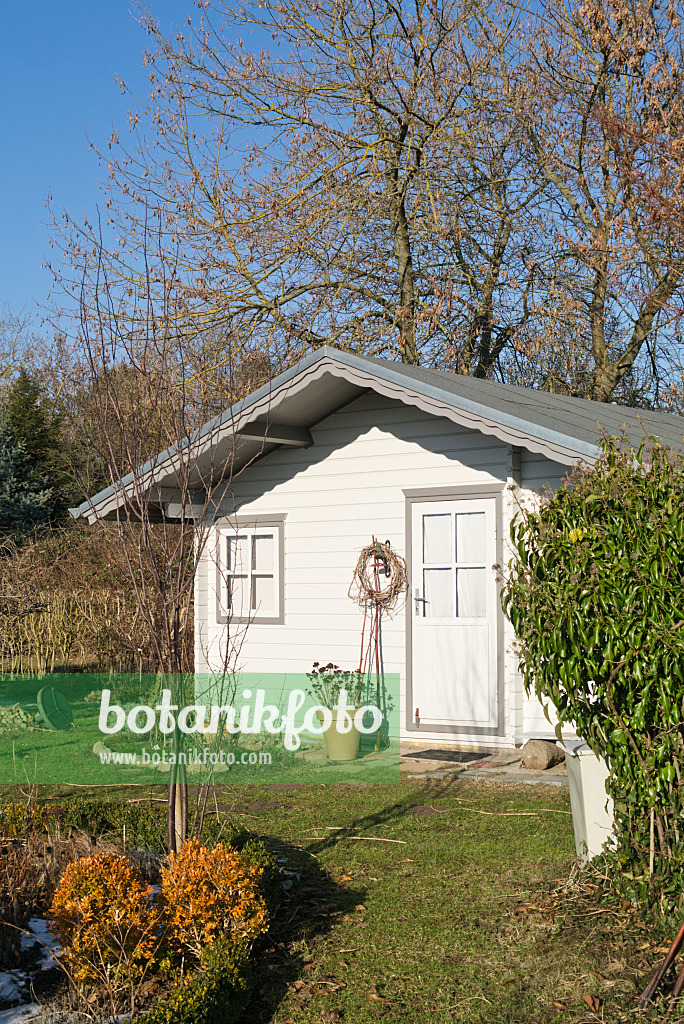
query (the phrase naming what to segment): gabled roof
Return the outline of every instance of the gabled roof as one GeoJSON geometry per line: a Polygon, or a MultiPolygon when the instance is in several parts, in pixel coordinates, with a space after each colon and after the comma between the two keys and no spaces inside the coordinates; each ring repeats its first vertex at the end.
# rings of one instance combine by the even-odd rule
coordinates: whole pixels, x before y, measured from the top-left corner
{"type": "Polygon", "coordinates": [[[131,500],[131,492],[149,494],[148,501],[161,505],[177,483],[179,465],[192,464],[191,486],[202,488],[281,446],[306,446],[313,443],[310,428],[370,390],[528,450],[565,465],[595,460],[602,435],[623,435],[635,446],[648,434],[679,450],[684,442],[684,418],[665,413],[594,402],[499,383],[443,371],[411,366],[323,347],[210,421],[183,441],[72,510],[73,517],[113,518],[118,508],[131,500]]]}

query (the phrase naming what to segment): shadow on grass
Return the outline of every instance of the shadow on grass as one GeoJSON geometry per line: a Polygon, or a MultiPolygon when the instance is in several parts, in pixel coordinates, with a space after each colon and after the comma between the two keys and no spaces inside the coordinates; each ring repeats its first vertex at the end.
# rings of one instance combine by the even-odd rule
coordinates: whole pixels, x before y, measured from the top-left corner
{"type": "MultiPolygon", "coordinates": [[[[274,917],[267,940],[255,956],[256,982],[252,998],[240,1024],[269,1024],[285,996],[297,983],[296,996],[304,1007],[311,996],[324,994],[315,983],[308,983],[307,970],[313,964],[313,956],[308,952],[314,941],[329,932],[337,919],[352,914],[368,895],[365,888],[343,886],[322,869],[317,859],[317,854],[335,848],[340,842],[363,831],[398,821],[430,800],[444,794],[444,785],[436,784],[419,790],[372,813],[355,818],[349,825],[337,829],[324,839],[309,841],[299,847],[274,839],[267,834],[255,832],[276,858],[287,882],[291,881],[292,885],[283,891],[280,907],[274,917]]],[[[277,810],[282,804],[263,803],[263,810],[277,810]]]]}
{"type": "Polygon", "coordinates": [[[254,963],[255,983],[253,995],[242,1019],[243,1024],[265,1024],[271,1020],[287,992],[297,983],[296,995],[304,1006],[312,995],[321,994],[306,981],[307,970],[313,959],[308,952],[311,944],[329,931],[337,918],[354,912],[354,908],[365,899],[366,890],[362,888],[349,888],[342,886],[320,867],[315,857],[307,850],[274,840],[266,835],[258,835],[278,860],[284,887],[267,938],[261,948],[256,951],[254,963]]]}
{"type": "MultiPolygon", "coordinates": [[[[250,834],[261,839],[279,862],[279,905],[268,936],[254,954],[255,984],[251,1000],[241,1024],[269,1024],[286,1001],[289,1008],[301,1007],[299,1014],[308,1020],[316,1007],[315,1019],[338,1019],[330,1014],[319,1018],[315,997],[334,994],[337,972],[327,953],[343,952],[332,947],[332,937],[338,921],[353,916],[359,904],[367,903],[368,891],[350,877],[334,877],[319,864],[318,856],[330,863],[330,854],[352,837],[378,837],[378,830],[394,825],[388,835],[400,835],[399,828],[412,817],[419,818],[446,812],[435,805],[446,797],[462,796],[464,804],[477,801],[484,794],[479,784],[452,781],[403,785],[399,793],[394,787],[336,786],[334,798],[327,786],[307,802],[306,824],[327,819],[321,815],[327,810],[331,814],[324,838],[299,840],[300,832],[287,832],[289,842],[276,837],[278,810],[296,811],[298,799],[289,808],[281,790],[311,790],[309,786],[268,786],[259,791],[260,800],[246,800],[243,790],[227,804],[223,801],[234,793],[218,793],[221,803],[215,807],[225,814],[262,819],[256,827],[249,826],[250,834]],[[348,823],[332,830],[338,807],[344,807],[345,819],[358,812],[348,823]],[[372,794],[372,799],[361,798],[361,793],[372,794]],[[250,810],[237,810],[240,805],[250,810]]],[[[523,983],[520,989],[506,990],[508,1020],[523,1020],[530,1007],[523,983]]],[[[508,804],[511,789],[496,791],[486,786],[492,809],[480,813],[495,814],[508,804]]],[[[127,794],[135,807],[141,799],[139,790],[116,794],[121,801],[127,794]]],[[[395,1010],[408,1014],[413,1011],[413,996],[404,1004],[395,1003],[395,1010]]],[[[450,978],[454,968],[448,956],[443,969],[445,978],[450,978]]],[[[416,1015],[424,1003],[428,995],[416,995],[416,1015]]],[[[394,904],[387,906],[388,921],[395,920],[394,904]]],[[[365,979],[369,987],[375,980],[371,973],[365,979]]],[[[492,917],[492,927],[500,927],[501,921],[492,917]]],[[[428,887],[431,883],[429,876],[421,876],[428,887]]],[[[439,940],[448,948],[445,928],[445,937],[439,940]]],[[[77,827],[84,828],[86,823],[78,820],[77,827]]],[[[435,1002],[435,1013],[443,1007],[435,1002]]],[[[397,904],[396,915],[403,913],[397,904]]],[[[438,976],[435,985],[444,983],[438,976]]],[[[396,851],[404,847],[386,847],[396,851]]]]}
{"type": "MultiPolygon", "coordinates": [[[[349,952],[332,947],[338,921],[355,916],[358,905],[368,902],[369,894],[358,877],[331,876],[320,864],[345,863],[344,849],[357,845],[348,841],[353,838],[406,837],[402,827],[410,820],[425,820],[457,809],[453,800],[466,811],[486,795],[490,806],[481,814],[510,814],[511,788],[443,780],[404,786],[399,793],[388,786],[383,794],[374,788],[373,808],[362,807],[349,796],[358,787],[339,787],[339,805],[347,811],[340,827],[334,827],[336,800],[331,805],[322,793],[321,804],[304,819],[318,838],[292,839],[291,845],[273,840],[273,831],[263,819],[261,838],[275,855],[287,861],[280,866],[295,873],[292,886],[286,893],[267,940],[255,958],[257,980],[252,1001],[240,1024],[268,1024],[274,1020],[284,1000],[294,1019],[336,1020],[338,1016],[319,1016],[319,1006],[330,1006],[332,1001],[318,1003],[310,997],[334,995],[338,977],[335,953],[349,952]],[[445,798],[451,798],[451,807],[445,806],[445,798]],[[331,824],[315,826],[315,820],[331,824]]],[[[281,790],[295,787],[268,787],[268,798],[249,805],[252,814],[275,815],[285,809],[288,820],[297,803],[280,802],[281,790]]],[[[522,980],[519,993],[514,987],[504,991],[510,1021],[529,1019],[528,985],[522,980]]],[[[438,976],[435,985],[450,985],[454,966],[449,956],[445,954],[442,980],[438,976]]],[[[474,920],[472,939],[477,955],[474,962],[482,965],[479,922],[474,920]]],[[[409,998],[406,1003],[392,1002],[393,1011],[410,1020],[413,1004],[409,998]]],[[[491,926],[494,930],[509,920],[493,903],[491,926]]],[[[375,978],[372,969],[359,982],[371,989],[375,978]]],[[[484,827],[491,819],[478,814],[469,819],[484,827]]],[[[487,1000],[483,1002],[480,1019],[500,1020],[487,1015],[487,1000]]],[[[449,928],[445,923],[440,941],[447,947],[449,928]]],[[[517,915],[510,915],[517,938],[519,921],[517,915]]],[[[487,906],[476,911],[489,922],[487,906]]],[[[407,908],[396,905],[397,921],[407,908]]],[[[389,921],[395,916],[391,906],[386,907],[389,921]]],[[[398,852],[406,847],[377,847],[398,852]]],[[[469,1003],[476,997],[471,992],[463,998],[469,1003]]],[[[423,877],[427,892],[431,883],[428,876],[423,877]]],[[[527,790],[515,799],[530,798],[527,790]]],[[[341,1004],[349,1010],[348,994],[341,1004]]],[[[464,953],[459,947],[458,960],[459,966],[464,953]]],[[[528,821],[511,817],[507,822],[528,821]]],[[[368,1013],[381,1012],[372,1006],[368,1013]]],[[[426,995],[420,1006],[424,1013],[426,995]]],[[[419,834],[411,827],[411,836],[419,834]]]]}
{"type": "Polygon", "coordinates": [[[353,819],[348,825],[337,828],[324,839],[310,841],[303,849],[312,854],[333,849],[342,841],[364,830],[399,822],[409,814],[419,812],[428,807],[431,801],[454,793],[454,783],[439,781],[425,782],[414,792],[407,793],[404,798],[391,803],[379,810],[353,819]]]}

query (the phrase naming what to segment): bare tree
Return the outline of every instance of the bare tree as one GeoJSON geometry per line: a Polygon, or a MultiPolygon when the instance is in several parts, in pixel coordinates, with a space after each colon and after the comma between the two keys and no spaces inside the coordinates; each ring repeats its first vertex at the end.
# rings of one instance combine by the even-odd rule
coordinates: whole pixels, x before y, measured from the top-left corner
{"type": "Polygon", "coordinates": [[[199,376],[220,371],[226,344],[233,360],[243,348],[274,371],[324,342],[369,354],[547,386],[603,400],[658,401],[662,379],[678,362],[677,317],[684,269],[679,208],[681,106],[679,6],[628,8],[616,0],[551,0],[542,8],[481,0],[414,0],[406,5],[335,0],[234,5],[230,0],[211,0],[185,34],[167,40],[148,16],[151,99],[130,121],[130,136],[115,134],[100,156],[107,165],[105,251],[98,224],[56,218],[60,283],[92,309],[103,267],[132,323],[148,287],[159,309],[170,299],[195,345],[199,376]]]}
{"type": "MultiPolygon", "coordinates": [[[[81,309],[82,380],[90,398],[87,424],[93,445],[108,478],[109,488],[87,499],[83,512],[91,522],[112,520],[122,559],[128,570],[136,606],[150,640],[154,665],[161,676],[160,689],[170,688],[177,704],[192,703],[194,657],[193,594],[195,579],[215,514],[230,499],[235,456],[241,440],[224,416],[204,425],[206,383],[195,374],[196,345],[193,331],[184,321],[183,311],[169,295],[164,305],[153,304],[151,282],[147,285],[146,304],[134,310],[120,301],[103,268],[97,286],[81,309]]],[[[172,850],[186,837],[188,826],[188,792],[186,767],[177,756],[169,784],[168,843],[172,850]]],[[[214,652],[213,664],[219,701],[227,696],[220,689],[235,670],[245,626],[234,627],[228,621],[219,651],[214,652]]],[[[200,810],[194,816],[200,826],[208,788],[204,783],[199,789],[200,810]]],[[[181,735],[177,728],[173,735],[175,755],[180,754],[181,735]]]]}
{"type": "MultiPolygon", "coordinates": [[[[102,157],[108,166],[107,209],[112,238],[105,257],[109,279],[118,281],[133,310],[146,269],[159,302],[167,288],[199,338],[207,327],[266,354],[275,369],[323,342],[412,363],[426,362],[486,375],[537,307],[537,270],[543,263],[538,234],[525,212],[545,188],[530,180],[521,157],[519,125],[502,122],[503,94],[492,68],[514,26],[514,13],[492,34],[485,30],[495,13],[476,0],[439,0],[401,5],[303,0],[238,7],[216,0],[187,38],[165,39],[149,17],[144,20],[155,47],[147,56],[154,88],[148,108],[133,117],[129,145],[116,135],[102,157]],[[145,269],[142,253],[149,249],[151,225],[163,225],[159,264],[145,269]],[[242,33],[257,45],[238,41],[242,33]]],[[[98,226],[67,221],[59,242],[67,258],[58,276],[79,293],[83,266],[89,269],[84,295],[93,292],[100,256],[98,226]]]]}
{"type": "Polygon", "coordinates": [[[590,379],[589,397],[608,402],[627,376],[639,367],[649,373],[657,389],[659,375],[667,366],[678,340],[673,324],[681,310],[684,244],[678,197],[682,171],[680,147],[671,144],[684,130],[682,63],[681,4],[674,2],[663,8],[652,0],[633,6],[618,0],[588,0],[579,4],[551,0],[523,26],[525,54],[515,53],[508,66],[506,84],[511,103],[526,138],[531,173],[551,186],[544,215],[544,233],[552,242],[570,306],[581,306],[584,329],[577,348],[585,350],[590,379]],[[656,153],[668,141],[673,158],[668,162],[656,153]],[[677,217],[664,217],[661,213],[675,202],[677,217]],[[660,195],[660,214],[652,200],[660,195]]]}
{"type": "Polygon", "coordinates": [[[12,311],[7,303],[0,308],[0,394],[8,387],[25,358],[26,350],[31,342],[30,317],[24,313],[17,314],[12,311]]]}

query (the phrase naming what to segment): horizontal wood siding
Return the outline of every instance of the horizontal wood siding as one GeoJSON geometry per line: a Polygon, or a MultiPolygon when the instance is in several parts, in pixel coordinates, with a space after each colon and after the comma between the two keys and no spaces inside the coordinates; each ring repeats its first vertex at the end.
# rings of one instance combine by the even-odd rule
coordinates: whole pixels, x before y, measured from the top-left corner
{"type": "Polygon", "coordinates": [[[522,450],[521,457],[521,485],[524,490],[536,493],[542,492],[549,487],[554,490],[558,488],[562,480],[569,473],[569,468],[561,464],[552,462],[542,455],[522,450]]]}
{"type": "MultiPolygon", "coordinates": [[[[235,668],[255,672],[307,672],[314,661],[334,661],[345,669],[358,666],[363,612],[346,596],[359,552],[375,535],[405,556],[405,489],[455,488],[467,484],[490,484],[511,479],[511,448],[506,443],[377,395],[364,396],[312,429],[314,445],[307,449],[280,450],[250,466],[233,482],[232,501],[239,515],[284,516],[285,616],[283,625],[251,624],[244,637],[235,668]]],[[[226,627],[217,623],[212,545],[210,540],[202,558],[196,586],[196,662],[198,671],[220,667],[219,647],[225,644],[226,627]]],[[[399,673],[405,682],[405,613],[403,607],[393,618],[383,620],[383,648],[385,671],[399,673]]],[[[507,739],[510,744],[522,725],[521,697],[513,668],[507,691],[507,739]]],[[[538,455],[521,459],[521,483],[530,490],[550,466],[554,480],[563,470],[538,455]]],[[[225,503],[221,511],[227,514],[234,510],[225,503]]]]}
{"type": "MultiPolygon", "coordinates": [[[[521,460],[521,482],[526,500],[536,502],[544,492],[549,489],[556,490],[570,471],[568,467],[550,461],[543,456],[524,451],[521,460]]],[[[532,738],[555,738],[554,728],[557,723],[557,717],[552,707],[548,706],[549,721],[544,713],[542,705],[536,696],[527,696],[521,682],[516,685],[522,693],[522,741],[532,738]]]]}

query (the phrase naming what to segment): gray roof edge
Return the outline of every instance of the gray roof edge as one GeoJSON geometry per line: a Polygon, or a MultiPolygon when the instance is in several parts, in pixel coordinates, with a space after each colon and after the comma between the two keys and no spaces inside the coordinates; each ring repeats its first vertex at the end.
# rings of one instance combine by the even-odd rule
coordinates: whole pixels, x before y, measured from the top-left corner
{"type": "Polygon", "coordinates": [[[141,479],[147,474],[169,462],[177,455],[227,423],[232,422],[249,410],[250,406],[259,405],[261,400],[288,383],[294,377],[327,356],[331,350],[326,345],[315,352],[299,361],[253,392],[243,398],[196,429],[176,445],[171,446],[119,480],[116,485],[109,485],[68,512],[75,519],[80,518],[90,512],[95,513],[98,506],[115,496],[118,491],[125,491],[127,486],[137,477],[141,479]]]}
{"type": "Polygon", "coordinates": [[[370,378],[376,377],[403,390],[429,398],[445,406],[465,412],[493,426],[498,426],[518,436],[523,447],[526,441],[536,440],[558,450],[559,457],[567,462],[569,456],[594,460],[598,452],[598,445],[593,445],[566,434],[546,428],[479,402],[456,395],[449,391],[394,370],[384,361],[377,361],[328,346],[322,346],[313,353],[305,357],[195,430],[176,445],[171,446],[119,480],[68,511],[76,519],[86,515],[97,516],[98,508],[118,493],[124,493],[130,483],[164,467],[176,457],[206,437],[210,437],[224,425],[241,420],[256,406],[258,416],[262,410],[258,409],[264,399],[270,396],[274,397],[295,378],[320,362],[327,360],[333,365],[346,366],[370,378]]]}
{"type": "MultiPolygon", "coordinates": [[[[593,445],[563,433],[545,428],[519,417],[515,417],[489,406],[459,396],[431,384],[407,377],[400,372],[389,369],[384,361],[372,369],[374,374],[407,390],[414,390],[419,393],[437,399],[443,403],[521,434],[521,441],[526,436],[532,437],[571,452],[594,459],[598,452],[598,445],[593,445]]],[[[366,372],[370,372],[368,362],[352,353],[333,350],[335,361],[346,363],[366,372]]]]}

